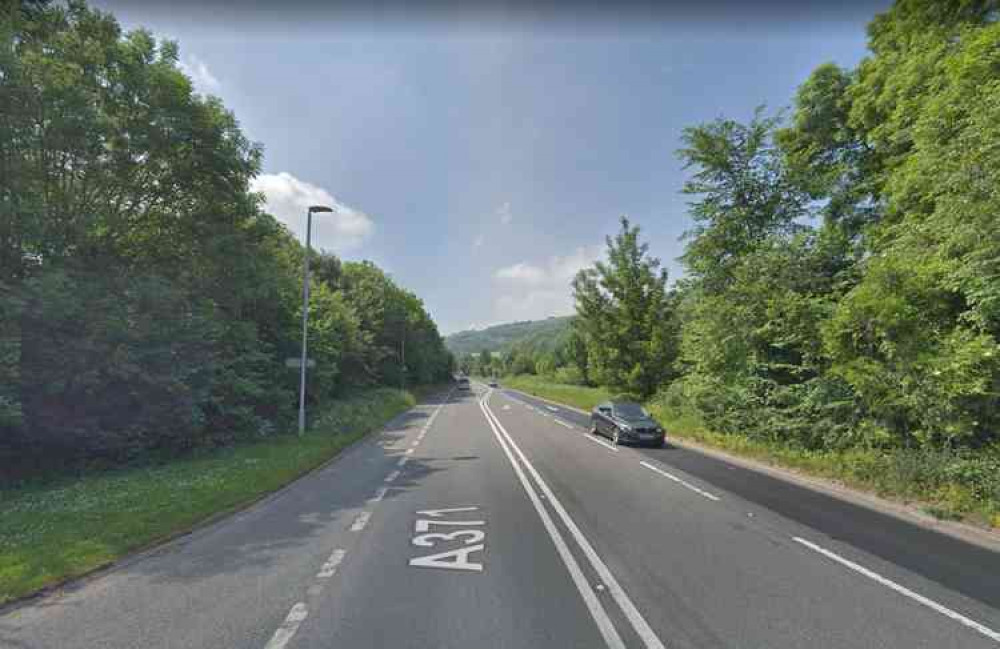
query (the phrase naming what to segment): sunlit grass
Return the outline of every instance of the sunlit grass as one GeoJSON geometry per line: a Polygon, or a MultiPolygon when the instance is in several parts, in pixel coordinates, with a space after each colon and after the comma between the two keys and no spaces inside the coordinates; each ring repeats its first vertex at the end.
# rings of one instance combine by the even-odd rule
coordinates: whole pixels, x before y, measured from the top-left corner
{"type": "MultiPolygon", "coordinates": [[[[1000,489],[979,488],[975,490],[951,477],[973,463],[945,453],[884,449],[807,450],[768,440],[758,440],[739,435],[721,434],[708,429],[692,413],[677,413],[654,401],[645,406],[667,430],[669,437],[684,439],[779,467],[795,470],[803,474],[828,479],[884,497],[918,506],[927,513],[942,519],[961,520],[984,526],[1000,527],[1000,489]]],[[[588,410],[611,395],[604,389],[554,383],[539,376],[517,376],[504,378],[504,385],[531,394],[588,410]]],[[[984,452],[980,463],[987,468],[1000,461],[984,452]]]]}
{"type": "Polygon", "coordinates": [[[412,395],[391,389],[378,389],[337,402],[326,408],[311,431],[304,436],[286,435],[218,450],[154,466],[116,471],[0,492],[0,604],[64,579],[86,573],[133,550],[188,528],[213,514],[230,510],[275,490],[337,454],[342,449],[413,405],[412,395]]]}

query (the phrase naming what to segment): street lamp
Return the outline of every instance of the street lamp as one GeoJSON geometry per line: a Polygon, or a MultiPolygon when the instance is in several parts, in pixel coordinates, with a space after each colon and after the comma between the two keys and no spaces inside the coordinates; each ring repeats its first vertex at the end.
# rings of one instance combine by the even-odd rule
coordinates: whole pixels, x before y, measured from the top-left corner
{"type": "Polygon", "coordinates": [[[307,208],[307,232],[304,259],[303,299],[302,330],[299,407],[298,426],[298,435],[303,436],[305,429],[305,402],[307,359],[307,328],[309,308],[309,289],[310,267],[311,237],[311,222],[313,213],[333,213],[333,209],[327,206],[315,205],[307,208]]]}

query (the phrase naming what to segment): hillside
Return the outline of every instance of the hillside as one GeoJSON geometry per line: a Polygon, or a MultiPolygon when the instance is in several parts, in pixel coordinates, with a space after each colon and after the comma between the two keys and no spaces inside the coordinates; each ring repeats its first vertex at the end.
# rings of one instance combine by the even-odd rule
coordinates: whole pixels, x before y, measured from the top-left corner
{"type": "Polygon", "coordinates": [[[501,351],[516,343],[523,343],[534,349],[545,350],[553,350],[568,333],[573,316],[563,316],[534,321],[524,321],[497,325],[480,330],[466,330],[449,335],[445,339],[445,346],[457,355],[480,352],[485,349],[492,351],[501,351]]]}

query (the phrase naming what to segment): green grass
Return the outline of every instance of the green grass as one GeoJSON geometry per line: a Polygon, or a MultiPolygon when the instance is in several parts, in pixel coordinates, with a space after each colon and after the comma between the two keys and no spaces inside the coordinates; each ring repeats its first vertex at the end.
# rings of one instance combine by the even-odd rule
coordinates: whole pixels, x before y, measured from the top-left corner
{"type": "Polygon", "coordinates": [[[332,403],[321,412],[312,428],[305,436],[285,435],[223,449],[217,449],[154,466],[131,468],[0,491],[0,604],[92,570],[135,550],[188,528],[214,514],[237,508],[277,489],[331,458],[344,448],[415,404],[412,394],[385,388],[366,392],[332,403]]]}
{"type": "Polygon", "coordinates": [[[611,398],[611,393],[605,389],[554,383],[541,377],[528,375],[504,377],[501,382],[503,386],[508,387],[541,397],[586,410],[591,410],[598,404],[611,398]]]}
{"type": "MultiPolygon", "coordinates": [[[[1000,527],[1000,450],[982,451],[975,455],[961,455],[939,451],[897,449],[876,449],[810,450],[791,446],[768,440],[756,440],[740,435],[721,434],[708,429],[692,413],[678,412],[654,401],[646,404],[647,409],[663,424],[671,437],[688,440],[775,466],[794,470],[802,474],[833,480],[854,488],[920,507],[927,513],[942,519],[959,520],[986,527],[1000,527]]],[[[555,383],[542,377],[532,376],[505,377],[506,386],[562,403],[588,409],[611,396],[607,390],[555,383]]]]}

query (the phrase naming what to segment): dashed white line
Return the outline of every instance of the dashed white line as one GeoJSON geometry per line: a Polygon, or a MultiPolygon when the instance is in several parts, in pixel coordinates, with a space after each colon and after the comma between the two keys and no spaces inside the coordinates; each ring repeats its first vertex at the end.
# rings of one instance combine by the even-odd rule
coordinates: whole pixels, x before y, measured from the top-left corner
{"type": "Polygon", "coordinates": [[[676,482],[702,496],[714,501],[719,501],[720,498],[691,484],[682,479],[659,468],[644,461],[640,461],[641,465],[671,480],[676,482]]]}
{"type": "Polygon", "coordinates": [[[412,455],[414,451],[414,449],[412,448],[410,448],[405,451],[406,456],[407,455],[412,455]]]}
{"type": "Polygon", "coordinates": [[[384,480],[384,482],[389,483],[393,482],[398,478],[400,474],[400,470],[393,470],[384,480]]]}
{"type": "Polygon", "coordinates": [[[363,511],[358,514],[351,527],[350,530],[355,532],[363,530],[369,520],[371,516],[371,512],[363,511]]]}
{"type": "Polygon", "coordinates": [[[584,438],[590,441],[597,443],[614,452],[618,452],[620,450],[612,444],[598,438],[590,434],[585,434],[584,438]]]}
{"type": "Polygon", "coordinates": [[[420,439],[418,438],[413,441],[410,446],[412,448],[410,449],[417,447],[420,443],[420,439]]]}
{"type": "Polygon", "coordinates": [[[342,560],[346,554],[346,551],[342,549],[336,549],[331,555],[328,560],[324,563],[316,577],[319,579],[327,579],[333,576],[342,560]]]}
{"type": "Polygon", "coordinates": [[[978,632],[995,641],[1000,643],[1000,633],[961,614],[915,592],[864,567],[837,554],[800,537],[793,537],[794,541],[839,563],[909,598],[978,632]]]}
{"type": "Polygon", "coordinates": [[[283,623],[277,630],[265,647],[265,649],[284,649],[295,634],[302,622],[308,615],[308,610],[304,602],[297,602],[291,609],[283,623]]]}
{"type": "Polygon", "coordinates": [[[388,491],[388,487],[379,487],[376,492],[375,495],[368,500],[369,503],[374,504],[380,502],[384,497],[388,491]]]}

